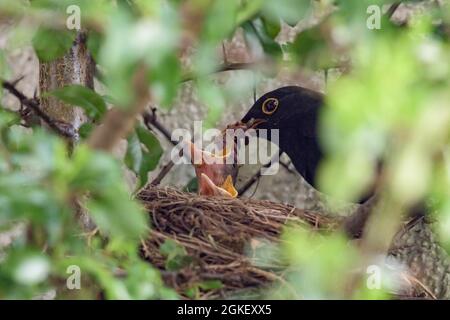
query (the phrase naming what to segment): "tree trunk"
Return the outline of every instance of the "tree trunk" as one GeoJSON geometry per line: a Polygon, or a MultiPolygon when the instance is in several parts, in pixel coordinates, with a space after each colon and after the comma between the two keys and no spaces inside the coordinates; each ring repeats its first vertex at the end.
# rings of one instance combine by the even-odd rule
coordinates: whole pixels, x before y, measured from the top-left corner
{"type": "MultiPolygon", "coordinates": [[[[73,133],[72,138],[68,142],[71,149],[78,139],[78,130],[82,124],[88,120],[82,108],[69,105],[58,99],[52,96],[43,97],[43,93],[74,84],[82,85],[94,90],[94,77],[95,63],[87,48],[86,42],[87,38],[85,32],[78,32],[74,42],[69,51],[63,56],[51,62],[39,62],[39,74],[40,104],[45,113],[51,117],[60,126],[64,126],[64,130],[69,130],[73,133]]],[[[80,204],[80,199],[73,199],[73,205],[85,230],[93,230],[95,227],[92,221],[80,204]]]]}
{"type": "Polygon", "coordinates": [[[95,65],[92,57],[87,49],[86,42],[86,32],[78,32],[73,45],[69,51],[63,56],[51,62],[39,62],[39,87],[41,95],[41,106],[46,113],[53,119],[70,127],[75,133],[75,138],[81,125],[87,121],[87,119],[82,108],[70,106],[58,99],[52,96],[42,97],[42,93],[54,90],[72,84],[79,84],[93,89],[94,85],[94,75],[95,65]]]}

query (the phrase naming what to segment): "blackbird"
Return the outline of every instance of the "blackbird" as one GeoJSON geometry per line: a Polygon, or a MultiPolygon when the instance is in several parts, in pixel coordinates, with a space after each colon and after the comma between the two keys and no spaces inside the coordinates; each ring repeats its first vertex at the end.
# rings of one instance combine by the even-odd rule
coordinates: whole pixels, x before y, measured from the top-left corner
{"type": "MultiPolygon", "coordinates": [[[[296,169],[305,180],[312,186],[317,188],[316,177],[317,168],[323,156],[323,152],[318,140],[318,117],[323,104],[324,96],[320,93],[302,87],[294,86],[287,86],[272,91],[265,94],[256,101],[245,116],[244,116],[240,122],[256,129],[279,129],[279,149],[288,155],[296,169]]],[[[267,136],[269,140],[271,136],[269,133],[267,136]]]]}
{"type": "MultiPolygon", "coordinates": [[[[257,100],[248,112],[237,125],[242,126],[244,123],[247,128],[266,129],[279,129],[278,147],[289,156],[296,169],[308,183],[317,189],[316,172],[320,162],[324,156],[324,152],[319,142],[318,133],[318,120],[324,100],[324,95],[305,88],[294,86],[287,86],[267,93],[257,100]]],[[[400,262],[409,267],[412,275],[422,284],[432,289],[437,298],[448,298],[450,294],[450,275],[448,263],[448,256],[436,241],[426,215],[427,209],[425,201],[419,201],[416,205],[408,209],[405,213],[408,222],[394,238],[389,253],[400,262]]],[[[342,228],[350,238],[358,238],[362,236],[367,221],[373,211],[373,207],[379,203],[380,199],[377,185],[382,174],[383,164],[381,160],[377,163],[377,173],[370,189],[359,200],[362,205],[344,221],[342,228]]],[[[270,135],[266,136],[270,139],[270,135]]]]}
{"type": "MultiPolygon", "coordinates": [[[[320,93],[298,86],[286,86],[267,93],[260,97],[236,126],[244,125],[248,128],[263,129],[279,129],[278,145],[281,151],[287,154],[298,172],[310,185],[320,191],[317,187],[316,175],[319,164],[324,157],[324,153],[319,142],[318,123],[320,113],[323,106],[324,96],[320,93]]],[[[377,186],[381,175],[383,165],[380,160],[377,165],[377,173],[372,184],[365,193],[356,202],[367,205],[360,208],[368,212],[363,214],[355,213],[355,219],[349,219],[349,229],[358,229],[366,220],[371,209],[377,202],[375,198],[377,186]],[[358,227],[353,227],[354,223],[358,227]]],[[[424,203],[419,203],[410,210],[410,215],[414,217],[422,217],[424,213],[424,203]]],[[[272,137],[268,133],[267,140],[272,137]]]]}
{"type": "MultiPolygon", "coordinates": [[[[305,180],[313,187],[318,190],[316,178],[318,166],[325,155],[319,141],[318,126],[319,115],[323,107],[324,95],[318,92],[305,88],[297,86],[286,86],[267,93],[258,99],[238,124],[240,125],[244,124],[247,128],[264,129],[278,129],[279,134],[278,145],[281,151],[288,155],[296,169],[305,180]]],[[[364,203],[374,195],[377,179],[375,179],[370,187],[357,201],[359,203],[364,203]]],[[[377,168],[379,173],[381,170],[381,162],[377,168]]],[[[271,138],[271,134],[267,134],[267,140],[271,138]]]]}

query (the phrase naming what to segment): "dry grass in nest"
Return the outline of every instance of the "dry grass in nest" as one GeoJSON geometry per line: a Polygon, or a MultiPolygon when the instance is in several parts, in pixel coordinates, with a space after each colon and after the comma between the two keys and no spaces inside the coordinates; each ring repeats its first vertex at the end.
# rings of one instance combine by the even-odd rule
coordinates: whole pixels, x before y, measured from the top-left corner
{"type": "Polygon", "coordinates": [[[150,262],[161,270],[166,283],[182,295],[193,285],[209,280],[220,280],[223,286],[221,289],[204,292],[200,298],[224,297],[239,291],[264,286],[275,280],[283,281],[274,270],[261,269],[253,265],[245,254],[245,247],[254,239],[265,239],[277,242],[284,225],[288,223],[296,223],[310,226],[317,230],[332,230],[339,224],[339,220],[316,212],[301,210],[288,205],[259,200],[200,196],[190,193],[181,192],[172,188],[149,186],[138,195],[150,214],[152,226],[151,236],[142,244],[142,254],[150,262]],[[193,262],[188,266],[174,272],[165,270],[166,257],[161,254],[160,247],[167,239],[171,239],[186,249],[187,255],[191,257],[193,262]]]}

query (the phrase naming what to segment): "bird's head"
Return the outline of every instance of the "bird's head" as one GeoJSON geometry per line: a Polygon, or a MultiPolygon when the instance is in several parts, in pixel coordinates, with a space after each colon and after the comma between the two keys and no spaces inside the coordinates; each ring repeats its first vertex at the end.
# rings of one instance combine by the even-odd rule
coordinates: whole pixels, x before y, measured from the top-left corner
{"type": "Polygon", "coordinates": [[[200,195],[219,195],[233,198],[237,197],[238,193],[233,184],[237,175],[237,166],[227,163],[227,158],[232,157],[232,151],[227,149],[226,147],[218,154],[214,154],[203,150],[197,147],[191,142],[187,142],[187,151],[192,163],[194,166],[198,181],[198,191],[200,195]]]}
{"type": "Polygon", "coordinates": [[[246,125],[247,128],[264,129],[282,129],[290,122],[294,122],[302,117],[308,117],[309,114],[316,112],[316,108],[322,102],[322,94],[297,86],[286,86],[267,93],[262,96],[255,102],[246,115],[242,118],[241,123],[246,125]]]}
{"type": "MultiPolygon", "coordinates": [[[[256,133],[257,137],[262,137],[277,144],[282,152],[286,153],[291,159],[298,172],[302,175],[305,180],[313,186],[315,186],[315,178],[318,165],[322,156],[322,152],[319,143],[317,128],[319,109],[323,103],[323,94],[304,88],[296,86],[287,86],[275,90],[265,94],[256,101],[241,121],[227,127],[233,129],[239,129],[243,128],[243,130],[256,129],[256,133]],[[261,129],[269,130],[263,136],[261,129]],[[273,138],[278,135],[277,139],[273,138]]],[[[245,144],[249,143],[249,139],[245,139],[245,144]]]]}

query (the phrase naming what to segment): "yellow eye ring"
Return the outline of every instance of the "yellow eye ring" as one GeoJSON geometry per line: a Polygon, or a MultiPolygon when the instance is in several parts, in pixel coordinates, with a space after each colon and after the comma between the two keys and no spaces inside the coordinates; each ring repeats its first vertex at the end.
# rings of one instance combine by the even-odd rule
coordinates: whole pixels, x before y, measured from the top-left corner
{"type": "Polygon", "coordinates": [[[264,114],[270,115],[272,114],[278,109],[279,103],[278,99],[274,98],[269,98],[265,100],[262,105],[262,110],[264,114]]]}

